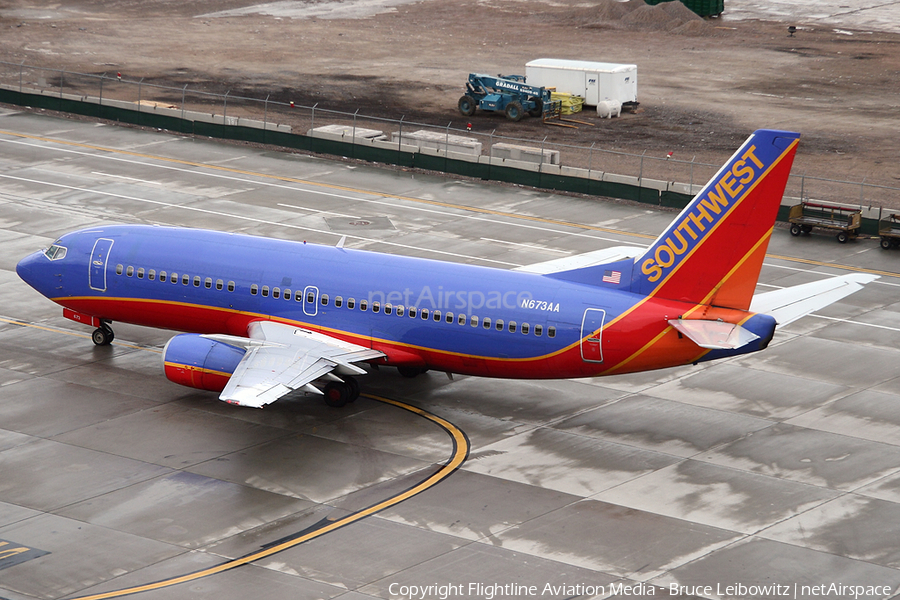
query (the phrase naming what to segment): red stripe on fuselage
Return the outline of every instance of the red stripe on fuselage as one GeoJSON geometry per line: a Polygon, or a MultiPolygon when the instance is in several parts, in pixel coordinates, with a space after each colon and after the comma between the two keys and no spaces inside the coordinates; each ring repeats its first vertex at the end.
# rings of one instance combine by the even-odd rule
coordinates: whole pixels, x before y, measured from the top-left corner
{"type": "Polygon", "coordinates": [[[667,319],[692,312],[696,306],[664,300],[645,301],[627,318],[616,321],[603,331],[603,363],[586,362],[582,360],[580,341],[547,355],[514,359],[480,356],[416,346],[365,336],[321,326],[313,322],[298,322],[271,316],[191,304],[142,299],[93,297],[54,298],[58,304],[86,314],[101,315],[103,319],[151,327],[196,333],[223,333],[246,337],[249,324],[254,321],[273,320],[319,332],[356,344],[377,349],[388,355],[387,364],[410,364],[409,355],[421,356],[427,368],[469,375],[531,379],[569,378],[600,375],[612,370],[619,373],[682,365],[697,360],[697,347],[690,341],[668,333],[648,347],[649,342],[670,328],[667,319]],[[399,361],[392,362],[390,356],[402,355],[399,361]],[[642,359],[634,360],[635,353],[640,353],[642,359]]]}

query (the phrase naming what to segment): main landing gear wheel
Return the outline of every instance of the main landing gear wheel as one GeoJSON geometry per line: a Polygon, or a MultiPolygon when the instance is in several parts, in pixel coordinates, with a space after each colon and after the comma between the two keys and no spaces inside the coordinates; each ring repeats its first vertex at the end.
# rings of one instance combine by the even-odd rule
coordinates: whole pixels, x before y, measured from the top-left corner
{"type": "Polygon", "coordinates": [[[347,402],[350,403],[354,402],[359,397],[360,393],[360,388],[359,384],[355,378],[348,376],[344,376],[344,380],[349,388],[350,392],[347,402]]]}
{"type": "Polygon", "coordinates": [[[356,399],[353,394],[353,388],[346,382],[337,382],[331,381],[324,387],[323,392],[325,402],[328,406],[337,408],[342,407],[346,404],[356,399]]]}
{"type": "Polygon", "coordinates": [[[115,337],[112,329],[105,325],[99,327],[92,332],[92,340],[95,345],[100,346],[107,346],[111,344],[115,337]]]}

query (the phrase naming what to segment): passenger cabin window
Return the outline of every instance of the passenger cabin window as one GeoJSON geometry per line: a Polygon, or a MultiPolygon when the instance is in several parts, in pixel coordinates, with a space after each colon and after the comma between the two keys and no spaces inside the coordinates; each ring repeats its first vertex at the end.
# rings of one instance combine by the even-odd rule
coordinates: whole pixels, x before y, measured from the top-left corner
{"type": "Polygon", "coordinates": [[[381,306],[379,302],[373,302],[372,305],[372,309],[373,313],[379,313],[380,311],[381,306]]]}
{"type": "Polygon", "coordinates": [[[311,304],[315,302],[316,299],[314,291],[309,291],[307,294],[306,302],[311,304]]]}
{"type": "Polygon", "coordinates": [[[170,282],[174,284],[176,284],[178,281],[178,277],[177,273],[173,272],[170,276],[170,282]]]}
{"type": "Polygon", "coordinates": [[[228,281],[227,286],[227,291],[232,292],[236,291],[235,290],[235,282],[233,281],[228,281]]]}
{"type": "Polygon", "coordinates": [[[347,308],[352,311],[355,307],[355,299],[353,298],[348,298],[347,303],[347,308]]]}
{"type": "Polygon", "coordinates": [[[521,326],[521,333],[525,335],[529,334],[530,327],[528,323],[523,323],[521,326]]]}
{"type": "Polygon", "coordinates": [[[326,306],[329,304],[329,296],[326,294],[322,294],[320,297],[320,301],[321,305],[326,306]]]}
{"type": "Polygon", "coordinates": [[[117,264],[116,267],[116,273],[117,275],[121,275],[122,274],[124,270],[124,266],[121,264],[117,264]]]}
{"type": "Polygon", "coordinates": [[[548,337],[553,338],[555,337],[556,333],[556,328],[553,326],[549,326],[547,331],[548,335],[548,337]]]}
{"type": "Polygon", "coordinates": [[[151,281],[155,280],[156,275],[156,271],[154,269],[150,269],[147,276],[149,281],[151,281]]]}
{"type": "MultiPolygon", "coordinates": [[[[212,287],[212,279],[208,277],[204,279],[204,285],[206,289],[211,289],[212,287]]],[[[217,289],[221,290],[221,280],[219,280],[219,284],[217,287],[217,289]]]]}
{"type": "Polygon", "coordinates": [[[197,276],[194,276],[193,281],[194,288],[195,287],[200,287],[201,283],[201,277],[197,276]]]}
{"type": "Polygon", "coordinates": [[[491,325],[491,320],[489,317],[485,317],[482,322],[482,327],[485,329],[490,329],[491,325]]]}
{"type": "Polygon", "coordinates": [[[470,326],[473,327],[477,327],[479,322],[479,318],[477,316],[473,315],[470,318],[470,326]]]}
{"type": "Polygon", "coordinates": [[[263,297],[267,297],[269,296],[269,292],[270,290],[268,286],[263,286],[262,289],[262,295],[263,297]]]}
{"type": "Polygon", "coordinates": [[[143,268],[139,268],[137,271],[137,276],[139,279],[143,279],[145,274],[145,269],[143,268]]]}
{"type": "Polygon", "coordinates": [[[495,329],[498,331],[503,331],[504,327],[504,321],[501,319],[497,319],[495,323],[495,329]]]}
{"type": "Polygon", "coordinates": [[[159,281],[164,282],[168,281],[167,280],[167,272],[165,271],[160,271],[159,277],[159,281]]]}
{"type": "MultiPolygon", "coordinates": [[[[182,284],[186,286],[187,285],[189,285],[190,281],[190,276],[187,274],[183,274],[182,277],[182,284]]],[[[198,279],[198,286],[199,284],[199,277],[198,279]]]]}
{"type": "Polygon", "coordinates": [[[404,306],[401,305],[396,307],[396,315],[402,317],[404,314],[404,306]]]}
{"type": "Polygon", "coordinates": [[[408,316],[413,319],[416,318],[417,314],[417,309],[414,307],[409,307],[408,312],[408,316]]]}
{"type": "Polygon", "coordinates": [[[295,293],[295,301],[298,302],[302,302],[303,291],[297,290],[295,293]]]}
{"type": "Polygon", "coordinates": [[[463,314],[459,314],[458,317],[458,324],[461,325],[465,325],[467,321],[466,316],[463,314]]]}
{"type": "Polygon", "coordinates": [[[434,310],[432,314],[432,320],[436,322],[440,322],[441,320],[441,311],[437,310],[434,310]]]}
{"type": "Polygon", "coordinates": [[[384,312],[387,316],[388,315],[392,314],[393,308],[393,307],[390,303],[386,303],[384,306],[384,312]]]}
{"type": "Polygon", "coordinates": [[[454,320],[454,314],[451,312],[447,312],[445,315],[445,322],[449,324],[452,324],[454,320]]]}
{"type": "Polygon", "coordinates": [[[368,300],[363,299],[359,301],[359,305],[360,311],[366,311],[368,306],[367,301],[368,300]]]}
{"type": "Polygon", "coordinates": [[[131,277],[134,275],[134,267],[130,266],[128,266],[126,270],[126,276],[131,277]]]}
{"type": "Polygon", "coordinates": [[[424,320],[428,320],[429,316],[429,312],[428,309],[423,308],[422,310],[421,308],[421,319],[424,320]]]}
{"type": "Polygon", "coordinates": [[[542,325],[538,324],[537,323],[534,327],[534,334],[539,337],[542,336],[542,325]]]}
{"type": "Polygon", "coordinates": [[[514,321],[510,321],[508,324],[508,331],[511,333],[515,333],[517,329],[517,323],[514,321]]]}
{"type": "Polygon", "coordinates": [[[334,302],[334,306],[337,308],[341,308],[343,305],[343,298],[340,296],[336,296],[334,302]]]}
{"type": "Polygon", "coordinates": [[[285,300],[290,301],[292,297],[292,293],[290,289],[286,289],[283,296],[285,300]]]}
{"type": "Polygon", "coordinates": [[[272,291],[272,297],[276,299],[280,298],[281,291],[279,287],[274,287],[272,291]]]}
{"type": "Polygon", "coordinates": [[[219,292],[220,291],[223,289],[224,284],[223,280],[219,279],[217,279],[216,282],[216,288],[219,292]]]}
{"type": "Polygon", "coordinates": [[[257,284],[252,284],[250,288],[251,295],[257,295],[259,289],[257,284]]]}

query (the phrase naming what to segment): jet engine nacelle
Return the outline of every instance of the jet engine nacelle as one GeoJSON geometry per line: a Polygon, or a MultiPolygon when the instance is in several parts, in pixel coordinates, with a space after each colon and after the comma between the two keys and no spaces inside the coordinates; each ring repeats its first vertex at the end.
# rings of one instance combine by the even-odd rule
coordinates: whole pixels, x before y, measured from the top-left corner
{"type": "Polygon", "coordinates": [[[196,334],[180,334],[170,339],[166,344],[163,351],[163,362],[166,377],[171,381],[185,386],[217,392],[222,391],[245,353],[244,349],[208,339],[196,334]]]}

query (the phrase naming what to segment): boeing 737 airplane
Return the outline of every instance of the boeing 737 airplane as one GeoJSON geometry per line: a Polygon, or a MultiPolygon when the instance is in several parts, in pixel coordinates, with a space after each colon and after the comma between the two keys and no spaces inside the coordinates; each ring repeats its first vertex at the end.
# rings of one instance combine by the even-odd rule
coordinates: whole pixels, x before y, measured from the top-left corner
{"type": "Polygon", "coordinates": [[[799,139],[796,133],[761,129],[753,134],[649,248],[612,248],[514,270],[505,270],[349,249],[196,229],[135,225],[102,226],[65,234],[46,249],[24,258],[16,267],[21,279],[62,307],[65,317],[94,327],[93,343],[104,346],[113,340],[113,321],[187,332],[171,337],[163,352],[165,376],[176,383],[220,393],[222,401],[259,408],[295,390],[324,395],[327,403],[339,407],[360,394],[355,376],[366,373],[359,363],[396,366],[407,377],[431,369],[454,373],[507,378],[567,378],[629,373],[689,364],[764,350],[780,326],[849,295],[877,276],[855,274],[753,295],[799,139]]]}

